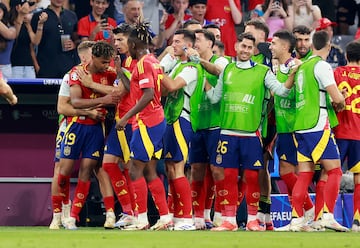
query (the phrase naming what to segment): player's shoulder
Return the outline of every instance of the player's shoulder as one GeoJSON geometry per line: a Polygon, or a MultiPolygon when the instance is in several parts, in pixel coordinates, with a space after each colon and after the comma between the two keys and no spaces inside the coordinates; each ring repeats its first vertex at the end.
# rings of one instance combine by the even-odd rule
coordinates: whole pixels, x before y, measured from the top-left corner
{"type": "Polygon", "coordinates": [[[69,79],[72,81],[78,81],[79,79],[77,72],[78,69],[84,68],[83,65],[79,64],[81,65],[77,65],[72,68],[68,74],[69,74],[69,79]]]}

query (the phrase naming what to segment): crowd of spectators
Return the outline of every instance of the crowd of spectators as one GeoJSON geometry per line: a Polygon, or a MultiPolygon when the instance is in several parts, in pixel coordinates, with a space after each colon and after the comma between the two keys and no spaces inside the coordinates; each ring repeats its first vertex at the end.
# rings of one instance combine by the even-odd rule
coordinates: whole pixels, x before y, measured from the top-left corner
{"type": "Polygon", "coordinates": [[[360,29],[355,25],[359,23],[360,1],[356,0],[336,0],[332,1],[320,0],[258,0],[254,1],[244,0],[198,1],[194,0],[144,0],[139,2],[122,0],[0,0],[0,68],[5,78],[60,78],[73,66],[80,62],[75,49],[81,40],[99,40],[104,39],[110,42],[113,36],[111,30],[118,24],[124,22],[131,24],[140,19],[149,21],[153,32],[154,40],[154,51],[159,54],[167,45],[171,44],[172,35],[184,22],[191,19],[199,22],[203,26],[210,24],[217,24],[223,34],[220,40],[224,43],[225,55],[235,56],[234,45],[236,38],[236,34],[242,31],[243,24],[250,19],[259,18],[266,22],[270,29],[269,40],[273,33],[280,29],[292,30],[295,26],[304,25],[314,30],[319,27],[319,20],[324,17],[330,20],[335,35],[354,35],[356,39],[360,37],[360,29]]]}

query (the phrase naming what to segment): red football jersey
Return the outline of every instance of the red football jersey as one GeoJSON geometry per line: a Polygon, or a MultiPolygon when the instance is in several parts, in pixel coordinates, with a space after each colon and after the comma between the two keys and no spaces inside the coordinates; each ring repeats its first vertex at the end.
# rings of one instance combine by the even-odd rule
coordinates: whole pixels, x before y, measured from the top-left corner
{"type": "Polygon", "coordinates": [[[336,138],[345,139],[356,140],[360,140],[360,66],[342,66],[335,69],[334,73],[335,79],[340,90],[347,89],[347,96],[345,100],[345,110],[341,112],[337,113],[339,124],[334,130],[336,138]]]}
{"type": "MultiPolygon", "coordinates": [[[[82,92],[82,98],[85,99],[94,99],[102,96],[102,95],[93,91],[93,90],[82,85],[80,81],[76,72],[76,71],[79,67],[83,67],[85,71],[89,71],[87,69],[88,65],[79,65],[74,67],[73,67],[70,73],[69,82],[70,87],[73,85],[80,85],[82,92]]],[[[114,82],[117,77],[116,71],[111,67],[110,67],[104,72],[93,74],[92,75],[92,80],[97,83],[105,85],[113,85],[114,82]]],[[[89,124],[89,125],[97,123],[98,121],[90,119],[91,118],[78,117],[80,118],[76,118],[76,122],[83,124],[89,124]]],[[[105,108],[103,111],[105,112],[105,108]]]]}
{"type": "MultiPolygon", "coordinates": [[[[92,14],[90,14],[78,20],[78,35],[81,37],[89,37],[92,32],[98,23],[95,19],[92,14]]],[[[94,41],[102,40],[106,40],[110,42],[111,41],[111,37],[110,36],[105,38],[104,36],[104,32],[100,32],[96,33],[94,41]]],[[[115,28],[116,26],[116,21],[112,18],[108,17],[107,21],[111,29],[115,28]]],[[[112,30],[108,30],[109,33],[112,30]]]]}
{"type": "Polygon", "coordinates": [[[135,104],[139,101],[143,94],[143,89],[150,88],[154,88],[154,95],[153,99],[142,111],[137,114],[135,119],[133,122],[133,129],[138,129],[138,123],[140,120],[148,127],[152,127],[158,124],[164,120],[164,114],[163,109],[161,103],[161,91],[160,86],[163,75],[161,67],[158,60],[151,54],[147,54],[140,59],[137,64],[132,73],[130,85],[130,91],[131,101],[135,104]]]}
{"type": "MultiPolygon", "coordinates": [[[[219,26],[221,31],[222,37],[222,41],[225,46],[225,54],[229,56],[236,56],[236,54],[234,46],[237,40],[236,35],[235,24],[232,18],[231,11],[228,0],[209,0],[207,3],[207,8],[205,18],[211,22],[219,26]]],[[[236,6],[241,10],[240,3],[239,1],[235,1],[236,6]]]]}
{"type": "MultiPolygon", "coordinates": [[[[116,119],[120,118],[126,114],[134,105],[135,104],[131,101],[130,94],[131,93],[128,93],[123,96],[118,105],[117,108],[116,119]]],[[[122,62],[122,67],[127,70],[131,73],[136,65],[137,62],[138,61],[131,58],[133,57],[129,56],[124,60],[122,62]]],[[[132,117],[129,121],[129,123],[132,123],[132,117]]]]}

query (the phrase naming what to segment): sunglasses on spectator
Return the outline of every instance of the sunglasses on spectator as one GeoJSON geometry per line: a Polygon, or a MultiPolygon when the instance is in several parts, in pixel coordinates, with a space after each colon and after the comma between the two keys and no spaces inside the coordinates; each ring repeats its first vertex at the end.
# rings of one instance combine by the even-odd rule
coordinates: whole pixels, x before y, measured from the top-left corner
{"type": "Polygon", "coordinates": [[[28,3],[30,7],[35,5],[37,3],[35,2],[24,0],[22,0],[21,3],[21,5],[25,5],[23,4],[28,3]]]}

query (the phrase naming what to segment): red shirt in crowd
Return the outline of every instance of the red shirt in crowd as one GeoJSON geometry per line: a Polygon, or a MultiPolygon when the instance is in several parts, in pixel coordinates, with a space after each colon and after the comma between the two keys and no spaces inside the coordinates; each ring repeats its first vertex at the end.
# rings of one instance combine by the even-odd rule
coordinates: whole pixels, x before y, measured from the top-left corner
{"type": "MultiPolygon", "coordinates": [[[[207,3],[207,8],[205,18],[211,22],[219,26],[221,31],[222,37],[222,41],[225,46],[225,55],[236,57],[236,54],[234,46],[237,40],[235,26],[235,24],[232,18],[231,11],[228,0],[209,0],[207,3]]],[[[239,1],[234,1],[239,10],[241,10],[240,3],[239,1]]]]}
{"type": "MultiPolygon", "coordinates": [[[[89,37],[91,33],[94,29],[98,23],[95,19],[91,12],[90,14],[82,18],[78,21],[78,34],[80,37],[89,37]]],[[[111,41],[110,40],[110,36],[106,40],[104,37],[104,33],[101,31],[96,34],[94,41],[103,40],[111,41]]],[[[111,29],[115,27],[116,27],[116,21],[112,18],[108,17],[108,23],[111,28],[111,29]]],[[[111,32],[111,30],[108,30],[108,32],[111,32]]]]}

